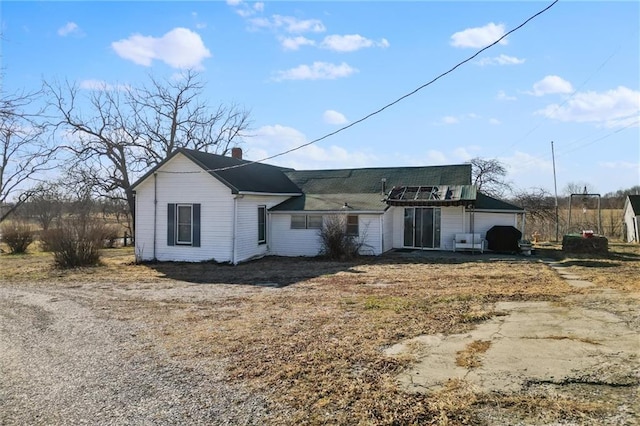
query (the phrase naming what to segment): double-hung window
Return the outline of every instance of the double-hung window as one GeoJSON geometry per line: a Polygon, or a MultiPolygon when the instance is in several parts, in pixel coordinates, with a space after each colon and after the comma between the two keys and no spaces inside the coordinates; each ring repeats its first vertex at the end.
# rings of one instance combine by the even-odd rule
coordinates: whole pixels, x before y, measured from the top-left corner
{"type": "Polygon", "coordinates": [[[359,234],[359,220],[357,215],[348,215],[347,218],[346,231],[347,235],[352,236],[358,236],[359,234]]]}
{"type": "Polygon", "coordinates": [[[180,245],[185,246],[200,247],[200,228],[201,204],[189,204],[185,203],[175,204],[171,203],[167,205],[167,246],[173,246],[180,245]]]}
{"type": "Polygon", "coordinates": [[[258,206],[258,244],[266,244],[266,206],[258,206]]]}
{"type": "Polygon", "coordinates": [[[176,227],[177,231],[176,238],[176,244],[181,245],[192,245],[192,227],[193,223],[192,210],[192,205],[188,204],[178,204],[176,207],[176,227]]]}
{"type": "Polygon", "coordinates": [[[323,225],[323,215],[316,215],[308,214],[310,215],[299,214],[295,214],[291,216],[291,229],[321,229],[323,225]]]}

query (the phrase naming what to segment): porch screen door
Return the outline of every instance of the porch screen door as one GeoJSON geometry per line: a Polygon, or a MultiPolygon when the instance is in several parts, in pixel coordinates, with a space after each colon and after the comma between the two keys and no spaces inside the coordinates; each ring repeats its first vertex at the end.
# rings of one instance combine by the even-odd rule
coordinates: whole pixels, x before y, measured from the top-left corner
{"type": "Polygon", "coordinates": [[[441,219],[441,208],[405,208],[404,215],[404,243],[405,247],[425,248],[440,248],[441,219]]]}

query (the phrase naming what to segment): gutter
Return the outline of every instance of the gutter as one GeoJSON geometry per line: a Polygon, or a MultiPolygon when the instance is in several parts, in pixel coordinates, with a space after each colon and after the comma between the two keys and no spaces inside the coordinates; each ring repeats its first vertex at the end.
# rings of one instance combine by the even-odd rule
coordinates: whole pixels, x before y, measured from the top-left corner
{"type": "Polygon", "coordinates": [[[233,265],[237,265],[236,259],[237,257],[236,238],[237,240],[237,204],[238,198],[240,198],[243,196],[234,195],[233,200],[234,201],[233,206],[233,212],[232,235],[232,241],[231,262],[233,265]]]}

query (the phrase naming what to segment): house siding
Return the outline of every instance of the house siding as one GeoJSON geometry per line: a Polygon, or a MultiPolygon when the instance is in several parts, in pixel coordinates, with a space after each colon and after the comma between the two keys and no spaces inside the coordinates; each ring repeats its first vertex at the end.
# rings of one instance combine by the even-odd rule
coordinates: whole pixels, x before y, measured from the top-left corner
{"type": "MultiPolygon", "coordinates": [[[[270,254],[282,256],[316,256],[320,254],[321,248],[321,240],[319,236],[319,229],[291,229],[291,214],[283,213],[271,213],[270,218],[271,231],[270,234],[271,239],[270,254]]],[[[364,255],[377,255],[382,253],[381,226],[380,215],[370,214],[358,214],[359,233],[363,243],[360,253],[364,255]]],[[[326,218],[330,213],[322,215],[326,218]]]]}
{"type": "MultiPolygon", "coordinates": [[[[500,213],[476,212],[474,214],[473,233],[480,233],[482,238],[486,238],[486,233],[494,226],[513,226],[517,228],[517,214],[513,213],[500,213]]],[[[470,213],[468,211],[465,222],[466,224],[466,228],[465,232],[471,232],[471,224],[470,213]]]]}
{"type": "MultiPolygon", "coordinates": [[[[156,248],[155,259],[162,261],[188,261],[193,262],[209,260],[228,262],[232,260],[233,196],[230,189],[181,154],[168,161],[157,173],[157,185],[156,248]],[[201,204],[201,247],[167,245],[167,207],[169,203],[201,204]]],[[[136,254],[143,260],[153,260],[154,222],[154,177],[150,176],[136,187],[136,254]]]]}
{"type": "Polygon", "coordinates": [[[395,207],[392,207],[386,211],[383,216],[383,252],[391,250],[394,246],[394,218],[395,210],[399,209],[395,207]]]}
{"type": "Polygon", "coordinates": [[[258,206],[264,206],[268,209],[286,200],[286,196],[250,195],[237,199],[237,207],[236,247],[235,249],[236,253],[235,262],[242,262],[254,258],[263,256],[269,254],[271,247],[271,235],[269,220],[267,216],[267,229],[266,231],[267,239],[266,243],[258,244],[258,206]]]}
{"type": "Polygon", "coordinates": [[[318,256],[320,249],[319,229],[291,229],[291,214],[270,213],[270,231],[269,235],[271,239],[270,246],[270,251],[272,255],[287,256],[318,256]]]}

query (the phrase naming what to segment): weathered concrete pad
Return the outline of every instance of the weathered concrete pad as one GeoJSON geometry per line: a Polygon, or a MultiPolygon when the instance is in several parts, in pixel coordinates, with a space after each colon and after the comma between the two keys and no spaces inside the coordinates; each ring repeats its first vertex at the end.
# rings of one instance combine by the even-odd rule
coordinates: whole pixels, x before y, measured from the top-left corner
{"type": "Polygon", "coordinates": [[[494,317],[467,334],[426,336],[417,337],[388,348],[385,353],[390,356],[407,353],[413,355],[417,360],[416,364],[401,374],[398,379],[407,391],[418,392],[438,389],[450,379],[459,378],[467,380],[482,390],[517,391],[531,383],[587,383],[626,386],[640,383],[640,341],[637,331],[632,329],[616,315],[603,311],[558,305],[547,302],[505,302],[497,304],[496,309],[506,314],[494,317]],[[475,368],[464,368],[456,365],[456,354],[476,340],[490,341],[491,345],[485,353],[480,355],[481,365],[475,368]]]}

